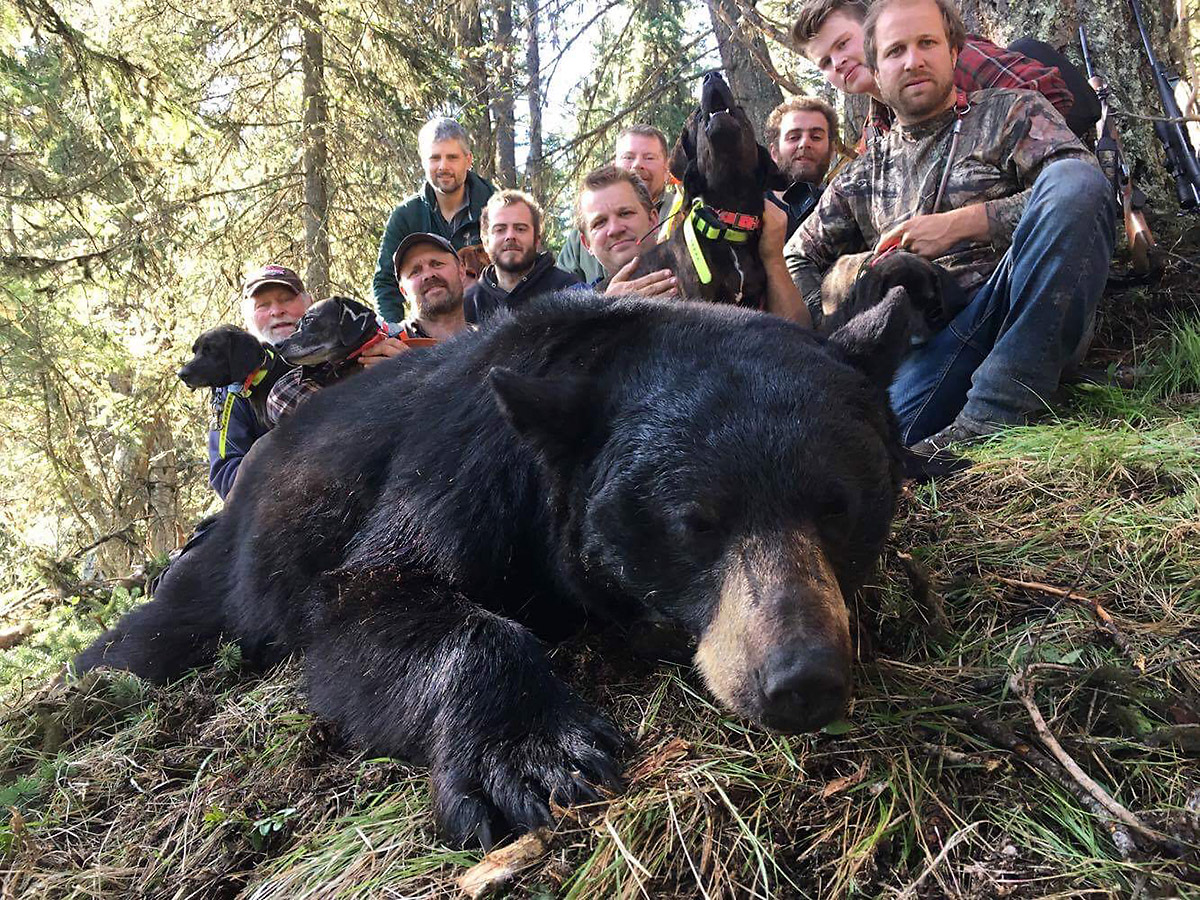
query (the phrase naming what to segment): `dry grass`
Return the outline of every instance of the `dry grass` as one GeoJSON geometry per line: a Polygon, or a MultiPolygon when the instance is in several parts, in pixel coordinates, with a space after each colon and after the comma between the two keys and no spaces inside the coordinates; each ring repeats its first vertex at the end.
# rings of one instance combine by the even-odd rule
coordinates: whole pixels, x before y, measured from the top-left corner
{"type": "MultiPolygon", "coordinates": [[[[1186,397],[1200,389],[1164,375],[1143,389],[1081,389],[1056,422],[1008,433],[974,452],[978,465],[957,479],[906,493],[889,552],[857,612],[873,639],[862,647],[856,699],[847,721],[811,737],[775,737],[728,717],[711,703],[691,672],[630,661],[601,640],[558,650],[555,663],[638,740],[627,792],[604,805],[567,812],[549,845],[508,887],[516,897],[885,897],[889,898],[1200,896],[1200,407],[1186,397]],[[1114,799],[1170,840],[1166,845],[1133,836],[1133,847],[1081,798],[1076,780],[1035,761],[1044,753],[1023,703],[1008,688],[1012,672],[1037,674],[1032,699],[1065,752],[1114,799]]],[[[456,879],[478,856],[449,850],[432,835],[422,770],[340,748],[304,710],[294,664],[258,681],[237,677],[231,652],[222,665],[169,688],[150,688],[125,675],[97,674],[15,698],[0,730],[0,805],[11,810],[0,832],[5,897],[346,898],[459,896],[456,879]]],[[[42,677],[87,635],[89,615],[111,618],[122,603],[48,617],[23,659],[42,677]]],[[[1160,350],[1191,361],[1186,318],[1160,350]]]]}

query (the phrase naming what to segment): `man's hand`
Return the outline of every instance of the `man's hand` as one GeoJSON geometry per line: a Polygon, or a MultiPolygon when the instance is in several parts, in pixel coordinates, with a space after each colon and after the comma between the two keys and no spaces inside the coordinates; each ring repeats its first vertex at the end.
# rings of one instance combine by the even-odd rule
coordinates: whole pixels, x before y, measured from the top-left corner
{"type": "Polygon", "coordinates": [[[630,279],[638,264],[639,260],[635,258],[627,263],[611,278],[604,294],[612,296],[635,294],[652,298],[666,298],[676,295],[677,280],[672,272],[666,269],[656,271],[635,279],[630,279]]]}
{"type": "Polygon", "coordinates": [[[777,256],[782,258],[783,251],[787,236],[788,217],[786,212],[770,200],[765,200],[762,221],[762,227],[759,242],[759,250],[760,258],[764,261],[777,256]]]}
{"type": "Polygon", "coordinates": [[[766,311],[791,320],[805,327],[812,328],[811,317],[800,292],[787,270],[783,255],[783,250],[787,235],[788,214],[769,200],[765,200],[762,229],[759,240],[759,253],[766,275],[766,311]]]}
{"type": "Polygon", "coordinates": [[[410,347],[399,339],[389,337],[367,349],[356,360],[358,364],[367,367],[377,364],[385,359],[393,357],[409,351],[410,347]]]}
{"type": "Polygon", "coordinates": [[[882,235],[873,251],[877,255],[896,247],[931,260],[943,256],[954,246],[964,241],[982,241],[988,238],[988,223],[985,206],[980,203],[943,213],[919,215],[893,227],[882,235]]]}

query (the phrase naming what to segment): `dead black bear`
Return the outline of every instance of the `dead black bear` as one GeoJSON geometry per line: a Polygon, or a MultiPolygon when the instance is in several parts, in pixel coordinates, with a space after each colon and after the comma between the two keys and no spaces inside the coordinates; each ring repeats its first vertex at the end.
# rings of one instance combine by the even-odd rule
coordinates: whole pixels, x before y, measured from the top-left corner
{"type": "Polygon", "coordinates": [[[537,636],[579,623],[670,618],[693,636],[696,663],[712,692],[727,708],[771,728],[789,732],[817,729],[841,713],[850,690],[851,646],[845,597],[859,588],[877,560],[892,516],[899,479],[899,442],[884,390],[908,341],[908,311],[903,297],[885,300],[826,341],[777,317],[723,306],[604,298],[570,292],[497,317],[489,327],[420,353],[406,354],[315,395],[254,448],[210,538],[173,566],[153,601],[133,610],[78,658],[80,669],[111,664],[162,682],[210,659],[220,635],[240,642],[245,656],[263,665],[302,649],[311,707],[373,750],[429,763],[437,822],[450,841],[488,846],[502,835],[550,821],[550,800],[565,804],[593,798],[595,786],[617,786],[622,739],[614,728],[553,674],[537,636]]]}

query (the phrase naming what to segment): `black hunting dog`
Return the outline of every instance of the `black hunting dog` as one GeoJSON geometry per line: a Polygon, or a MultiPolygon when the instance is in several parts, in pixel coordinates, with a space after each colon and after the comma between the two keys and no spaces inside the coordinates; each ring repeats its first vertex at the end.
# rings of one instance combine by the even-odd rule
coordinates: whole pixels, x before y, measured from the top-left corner
{"type": "Polygon", "coordinates": [[[862,312],[878,304],[893,288],[903,288],[916,314],[913,321],[915,337],[926,338],[945,327],[965,305],[966,296],[952,276],[941,266],[915,254],[893,248],[877,255],[872,251],[842,256],[830,269],[821,284],[822,316],[818,326],[821,333],[830,334],[862,312]]]}
{"type": "Polygon", "coordinates": [[[669,237],[643,253],[633,278],[664,268],[676,273],[680,296],[762,309],[766,300],[766,275],[758,250],[766,190],[784,190],[789,184],[764,147],[757,144],[753,127],[722,77],[714,71],[704,76],[700,104],[683,128],[670,158],[670,173],[682,183],[677,202],[662,230],[669,237]]]}
{"type": "Polygon", "coordinates": [[[782,318],[718,304],[607,298],[570,290],[540,299],[425,351],[399,355],[314,395],[254,446],[211,536],[171,567],[154,600],[136,607],[76,659],[79,670],[109,664],[161,683],[212,660],[221,639],[239,642],[246,663],[262,666],[302,650],[310,707],[368,749],[429,764],[436,821],[451,842],[487,847],[506,834],[550,823],[554,806],[590,801],[618,786],[623,739],[603,714],[556,676],[540,638],[602,623],[636,632],[647,622],[668,620],[692,639],[696,664],[713,695],[732,712],[782,733],[818,729],[842,713],[852,687],[848,599],[871,574],[887,536],[900,484],[900,443],[885,391],[909,342],[909,310],[900,291],[825,339],[782,318]]]}
{"type": "Polygon", "coordinates": [[[188,388],[194,390],[202,387],[219,388],[237,385],[239,393],[248,397],[259,421],[266,424],[266,402],[272,386],[293,367],[272,348],[241,328],[231,325],[221,325],[206,331],[197,338],[192,347],[193,357],[183,365],[177,374],[188,388]]]}
{"type": "Polygon", "coordinates": [[[268,422],[273,427],[282,417],[291,413],[300,401],[316,390],[339,381],[361,369],[353,363],[364,351],[389,337],[396,337],[411,346],[430,346],[437,342],[429,338],[412,337],[402,328],[395,332],[367,306],[348,297],[334,296],[313,304],[300,319],[296,331],[278,346],[277,352],[290,363],[299,367],[282,378],[268,398],[268,422]]]}

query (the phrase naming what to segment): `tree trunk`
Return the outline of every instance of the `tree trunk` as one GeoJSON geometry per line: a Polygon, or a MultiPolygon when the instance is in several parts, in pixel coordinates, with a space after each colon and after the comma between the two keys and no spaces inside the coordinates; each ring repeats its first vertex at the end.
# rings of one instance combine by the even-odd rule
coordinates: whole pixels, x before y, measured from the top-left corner
{"type": "Polygon", "coordinates": [[[538,14],[539,0],[527,0],[528,20],[528,37],[526,59],[528,86],[527,93],[529,113],[529,145],[525,171],[525,179],[530,191],[540,204],[545,203],[545,181],[543,171],[543,156],[541,96],[538,14]]]}
{"type": "Polygon", "coordinates": [[[490,180],[494,178],[495,143],[491,124],[489,103],[491,92],[488,75],[488,62],[485,54],[480,50],[485,44],[479,0],[462,0],[458,7],[460,16],[456,47],[457,54],[464,62],[463,84],[464,96],[460,122],[470,133],[473,145],[474,169],[483,178],[490,180]]]}
{"type": "Polygon", "coordinates": [[[169,418],[161,412],[150,424],[146,442],[147,464],[146,480],[147,488],[147,514],[148,518],[147,539],[151,553],[157,555],[171,550],[177,545],[178,501],[178,476],[175,444],[169,418]]]}
{"type": "Polygon", "coordinates": [[[512,0],[494,0],[494,12],[496,21],[495,60],[493,67],[496,89],[493,113],[496,141],[496,176],[501,186],[512,188],[518,186],[515,153],[515,114],[514,109],[512,51],[513,39],[512,0]]]}
{"type": "Polygon", "coordinates": [[[328,199],[327,176],[328,155],[326,127],[328,122],[328,108],[324,85],[324,51],[319,6],[306,0],[297,0],[302,36],[301,58],[303,74],[303,140],[305,248],[308,261],[305,282],[310,293],[317,299],[328,295],[330,280],[330,246],[328,226],[328,199]]]}
{"type": "Polygon", "coordinates": [[[782,94],[778,86],[768,75],[765,68],[758,60],[769,59],[767,48],[760,33],[739,28],[740,13],[734,0],[707,0],[710,17],[718,41],[726,79],[734,95],[741,103],[755,128],[756,134],[761,143],[766,119],[775,106],[782,102],[782,94]]]}

